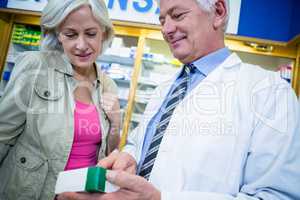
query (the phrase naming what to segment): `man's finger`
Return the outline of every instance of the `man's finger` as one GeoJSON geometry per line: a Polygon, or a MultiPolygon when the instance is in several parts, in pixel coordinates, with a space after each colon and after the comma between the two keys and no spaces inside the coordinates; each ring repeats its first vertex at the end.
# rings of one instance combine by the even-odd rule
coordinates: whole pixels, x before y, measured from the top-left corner
{"type": "Polygon", "coordinates": [[[115,162],[112,168],[112,170],[121,171],[125,171],[130,173],[135,174],[136,170],[136,162],[132,156],[127,153],[123,152],[119,154],[119,158],[117,162],[115,162]]]}
{"type": "Polygon", "coordinates": [[[119,159],[118,162],[114,163],[113,168],[111,169],[116,170],[125,170],[127,169],[129,164],[127,159],[119,159]]]}
{"type": "Polygon", "coordinates": [[[136,166],[133,162],[129,162],[131,161],[127,159],[119,159],[117,163],[116,161],[112,167],[112,170],[121,171],[125,171],[129,173],[134,174],[136,173],[136,166]]]}
{"type": "Polygon", "coordinates": [[[125,171],[131,174],[136,174],[136,165],[133,165],[129,166],[129,167],[125,169],[125,171]]]}
{"type": "Polygon", "coordinates": [[[119,152],[116,148],[109,156],[99,161],[97,165],[98,165],[104,168],[108,169],[112,169],[113,166],[115,161],[116,161],[117,157],[119,153],[119,152]]]}
{"type": "Polygon", "coordinates": [[[143,188],[142,187],[147,181],[143,178],[136,175],[133,175],[126,172],[120,171],[108,171],[106,175],[107,180],[112,183],[120,187],[121,188],[127,189],[134,192],[135,191],[139,191],[139,188],[143,188]]]}

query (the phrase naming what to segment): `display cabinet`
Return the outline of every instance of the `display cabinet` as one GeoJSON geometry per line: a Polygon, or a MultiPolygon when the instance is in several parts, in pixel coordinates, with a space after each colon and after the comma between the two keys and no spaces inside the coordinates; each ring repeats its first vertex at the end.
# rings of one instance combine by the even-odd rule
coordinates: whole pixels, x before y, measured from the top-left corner
{"type": "MultiPolygon", "coordinates": [[[[154,95],[153,92],[157,85],[173,76],[180,68],[181,64],[175,59],[174,59],[162,37],[159,26],[131,23],[118,21],[114,21],[114,28],[116,36],[111,45],[97,60],[97,65],[117,83],[119,90],[119,98],[122,110],[122,138],[121,147],[125,144],[128,133],[138,125],[143,114],[150,97],[154,95]]],[[[270,70],[278,71],[280,68],[282,77],[291,82],[292,86],[298,95],[300,94],[300,41],[299,37],[287,43],[236,36],[237,35],[226,35],[225,45],[231,50],[235,52],[240,56],[243,61],[260,65],[270,70]]],[[[10,9],[0,9],[0,69],[1,79],[0,92],[5,86],[5,81],[9,81],[9,74],[13,67],[15,57],[20,51],[29,50],[37,50],[40,37],[39,20],[41,14],[37,12],[21,11],[10,9]]]]}

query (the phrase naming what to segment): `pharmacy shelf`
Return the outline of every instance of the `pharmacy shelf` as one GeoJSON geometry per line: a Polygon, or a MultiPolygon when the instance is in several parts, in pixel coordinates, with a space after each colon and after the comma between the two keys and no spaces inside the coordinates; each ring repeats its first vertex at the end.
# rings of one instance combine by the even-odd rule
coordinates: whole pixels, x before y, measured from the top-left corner
{"type": "MultiPolygon", "coordinates": [[[[159,84],[157,83],[152,80],[148,78],[140,77],[138,81],[139,84],[147,85],[155,87],[159,84]]],[[[125,84],[130,84],[130,80],[125,79],[121,79],[113,78],[114,81],[117,82],[125,84]]]]}
{"type": "Polygon", "coordinates": [[[15,62],[17,55],[8,54],[7,57],[6,62],[12,63],[16,63],[15,62]]]}
{"type": "Polygon", "coordinates": [[[130,84],[130,80],[124,79],[113,78],[114,81],[118,83],[124,84],[128,84],[129,85],[130,84]]]}
{"type": "Polygon", "coordinates": [[[139,84],[142,84],[156,87],[156,86],[159,84],[154,81],[148,78],[142,77],[140,77],[138,81],[139,84]]]}
{"type": "MultiPolygon", "coordinates": [[[[141,120],[143,115],[141,114],[136,113],[132,113],[131,120],[131,122],[133,122],[137,124],[140,123],[141,120]]],[[[124,109],[125,108],[121,109],[121,113],[123,114],[127,111],[124,109]]]]}
{"type": "MultiPolygon", "coordinates": [[[[148,100],[150,99],[142,97],[137,95],[135,99],[135,102],[138,103],[142,104],[146,104],[150,101],[148,100]]],[[[128,97],[127,97],[120,95],[118,96],[119,100],[126,101],[128,101],[128,97]]]]}
{"type": "Polygon", "coordinates": [[[133,58],[117,56],[113,55],[104,55],[106,54],[103,55],[98,58],[97,57],[97,62],[115,63],[122,64],[120,65],[133,66],[134,64],[134,60],[133,58]]]}
{"type": "Polygon", "coordinates": [[[139,95],[136,95],[135,100],[136,103],[147,104],[149,102],[149,98],[146,98],[139,95]]]}
{"type": "Polygon", "coordinates": [[[133,113],[131,119],[131,121],[136,123],[140,123],[141,120],[143,115],[141,114],[133,113]]]}

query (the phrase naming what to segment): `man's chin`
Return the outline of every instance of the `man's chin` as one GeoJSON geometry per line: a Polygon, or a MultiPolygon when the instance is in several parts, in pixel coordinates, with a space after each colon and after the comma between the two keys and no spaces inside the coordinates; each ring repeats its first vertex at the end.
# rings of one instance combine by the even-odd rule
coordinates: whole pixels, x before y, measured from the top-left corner
{"type": "Polygon", "coordinates": [[[185,61],[188,60],[188,56],[189,58],[188,54],[181,52],[172,52],[173,56],[181,62],[183,63],[187,62],[185,61]]]}

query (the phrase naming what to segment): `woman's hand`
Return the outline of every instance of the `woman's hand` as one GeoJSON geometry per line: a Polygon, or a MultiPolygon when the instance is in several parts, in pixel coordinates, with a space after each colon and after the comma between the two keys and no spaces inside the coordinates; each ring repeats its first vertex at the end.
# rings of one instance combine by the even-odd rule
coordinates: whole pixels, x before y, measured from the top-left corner
{"type": "Polygon", "coordinates": [[[116,125],[120,125],[120,107],[119,100],[117,95],[113,93],[104,92],[101,97],[101,105],[106,114],[109,119],[111,123],[112,124],[116,125]]]}
{"type": "Polygon", "coordinates": [[[101,104],[102,108],[104,111],[110,122],[110,131],[108,137],[108,145],[107,152],[108,154],[118,147],[120,139],[120,133],[119,135],[121,123],[120,108],[119,100],[117,95],[113,93],[104,92],[101,97],[101,104]]]}

